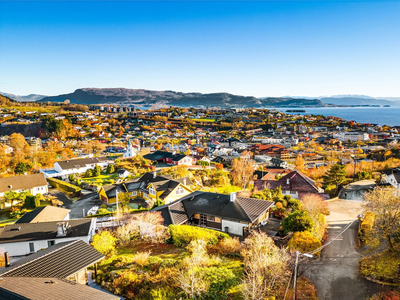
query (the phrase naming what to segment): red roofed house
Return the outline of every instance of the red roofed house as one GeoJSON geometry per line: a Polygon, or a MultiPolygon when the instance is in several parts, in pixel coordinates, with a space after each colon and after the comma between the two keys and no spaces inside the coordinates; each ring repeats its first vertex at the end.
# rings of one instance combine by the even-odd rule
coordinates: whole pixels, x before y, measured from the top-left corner
{"type": "Polygon", "coordinates": [[[274,189],[280,186],[282,190],[283,195],[290,195],[292,198],[301,199],[307,194],[317,194],[322,197],[322,199],[326,200],[330,198],[328,194],[325,194],[323,190],[315,185],[314,181],[307,176],[300,172],[296,171],[293,171],[288,174],[282,177],[278,180],[259,180],[255,181],[255,187],[259,190],[270,189],[274,189]]]}

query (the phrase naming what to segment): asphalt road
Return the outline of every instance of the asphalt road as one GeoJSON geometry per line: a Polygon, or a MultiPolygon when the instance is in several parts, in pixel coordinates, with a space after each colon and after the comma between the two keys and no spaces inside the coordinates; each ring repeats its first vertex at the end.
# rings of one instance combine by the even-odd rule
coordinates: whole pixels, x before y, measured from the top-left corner
{"type": "Polygon", "coordinates": [[[81,199],[68,205],[65,205],[65,208],[71,209],[70,214],[70,218],[73,219],[78,218],[82,218],[84,217],[83,213],[87,214],[88,210],[94,206],[99,206],[104,203],[98,198],[98,194],[96,192],[87,194],[81,199]]]}
{"type": "MultiPolygon", "coordinates": [[[[318,298],[322,300],[360,300],[367,299],[375,294],[388,288],[365,279],[358,274],[359,268],[359,260],[361,256],[356,250],[356,242],[358,226],[357,220],[349,229],[342,234],[334,241],[323,249],[320,260],[310,263],[306,263],[304,274],[314,283],[318,291],[318,298]]],[[[337,200],[329,203],[329,207],[332,213],[328,218],[328,240],[333,237],[337,236],[341,231],[350,221],[355,219],[357,215],[361,210],[361,201],[349,201],[337,200]]]]}
{"type": "Polygon", "coordinates": [[[374,180],[362,180],[350,184],[348,187],[340,192],[339,197],[340,199],[353,200],[363,201],[364,199],[364,194],[374,187],[376,184],[374,180]]]}

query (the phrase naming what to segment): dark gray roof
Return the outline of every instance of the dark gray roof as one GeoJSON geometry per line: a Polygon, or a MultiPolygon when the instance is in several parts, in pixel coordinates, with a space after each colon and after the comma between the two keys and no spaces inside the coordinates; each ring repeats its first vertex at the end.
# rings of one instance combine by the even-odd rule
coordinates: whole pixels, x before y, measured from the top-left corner
{"type": "Polygon", "coordinates": [[[99,300],[113,300],[120,299],[120,297],[89,287],[85,285],[72,282],[64,279],[62,280],[55,278],[40,278],[18,277],[8,277],[0,279],[0,299],[5,300],[61,300],[90,300],[94,299],[99,300]]]}
{"type": "Polygon", "coordinates": [[[47,186],[48,184],[45,177],[43,173],[39,173],[37,174],[24,175],[18,176],[14,176],[10,177],[0,178],[0,193],[4,193],[10,191],[25,190],[29,190],[35,187],[43,186],[47,186]]]}
{"type": "Polygon", "coordinates": [[[59,161],[57,162],[63,170],[65,170],[79,168],[85,167],[87,165],[95,164],[103,162],[108,161],[108,158],[106,157],[92,157],[94,158],[89,158],[75,159],[71,160],[59,161]]]}
{"type": "Polygon", "coordinates": [[[233,202],[230,201],[230,195],[197,191],[191,194],[169,204],[155,208],[154,210],[161,211],[165,225],[174,224],[180,224],[188,220],[196,213],[209,215],[227,219],[249,223],[253,223],[275,203],[275,202],[250,198],[239,197],[233,202]]]}
{"type": "Polygon", "coordinates": [[[32,277],[55,278],[66,278],[74,274],[82,269],[90,266],[106,257],[91,246],[80,240],[76,240],[76,241],[60,243],[25,257],[13,263],[8,267],[4,267],[0,268],[0,275],[3,277],[32,277]]]}
{"type": "Polygon", "coordinates": [[[57,225],[60,221],[47,222],[29,223],[21,223],[9,225],[6,225],[3,230],[0,234],[0,244],[5,243],[21,242],[25,241],[44,240],[49,240],[53,239],[64,238],[79,237],[88,236],[92,220],[93,219],[77,219],[61,221],[71,227],[67,229],[66,236],[61,237],[57,237],[57,225]]]}
{"type": "Polygon", "coordinates": [[[170,158],[174,161],[178,161],[186,157],[188,155],[182,154],[178,154],[165,151],[162,151],[158,150],[153,153],[147,154],[143,156],[146,159],[155,161],[158,160],[165,158],[170,158]]]}

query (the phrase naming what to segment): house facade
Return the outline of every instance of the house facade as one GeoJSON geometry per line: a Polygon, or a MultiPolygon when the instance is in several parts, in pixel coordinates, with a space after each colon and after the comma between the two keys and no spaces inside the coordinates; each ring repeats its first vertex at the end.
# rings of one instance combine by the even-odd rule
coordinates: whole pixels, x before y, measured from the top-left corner
{"type": "Polygon", "coordinates": [[[275,202],[236,196],[236,192],[229,195],[197,191],[178,200],[167,205],[157,207],[152,211],[160,211],[166,226],[173,224],[179,225],[184,224],[209,228],[240,236],[244,235],[246,231],[266,221],[269,216],[271,208],[275,202]]]}
{"type": "Polygon", "coordinates": [[[103,186],[99,190],[99,198],[108,204],[112,204],[116,202],[117,193],[129,193],[130,202],[136,200],[134,199],[140,198],[149,203],[153,203],[157,200],[161,200],[165,203],[170,203],[182,197],[191,193],[190,185],[194,183],[187,177],[183,178],[173,179],[168,175],[158,176],[154,173],[147,173],[137,180],[123,182],[125,183],[103,186]]]}
{"type": "Polygon", "coordinates": [[[154,151],[156,152],[152,153],[142,156],[146,159],[157,162],[161,162],[166,163],[172,165],[185,165],[189,166],[193,165],[193,158],[190,156],[183,154],[178,154],[174,152],[160,151],[154,151]]]}
{"type": "Polygon", "coordinates": [[[67,242],[77,240],[81,240],[88,244],[95,233],[96,223],[96,218],[90,219],[76,219],[64,221],[41,222],[35,223],[19,223],[5,226],[0,233],[0,247],[4,252],[8,252],[10,256],[23,256],[49,247],[62,242],[67,242]]]}

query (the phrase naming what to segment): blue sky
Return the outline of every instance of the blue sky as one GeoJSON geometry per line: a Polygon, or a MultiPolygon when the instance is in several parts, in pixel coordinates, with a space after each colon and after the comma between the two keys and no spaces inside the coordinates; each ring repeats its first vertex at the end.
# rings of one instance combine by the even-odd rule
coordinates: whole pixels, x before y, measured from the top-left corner
{"type": "Polygon", "coordinates": [[[264,1],[246,2],[146,1],[140,2],[74,1],[68,2],[0,1],[0,91],[22,95],[32,93],[51,95],[73,92],[76,88],[91,87],[118,87],[189,92],[226,92],[243,95],[264,96],[315,96],[339,94],[364,94],[372,96],[400,96],[400,2],[336,1],[264,1]]]}

